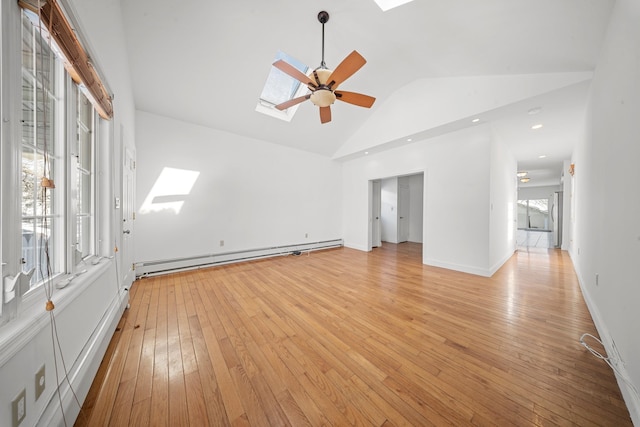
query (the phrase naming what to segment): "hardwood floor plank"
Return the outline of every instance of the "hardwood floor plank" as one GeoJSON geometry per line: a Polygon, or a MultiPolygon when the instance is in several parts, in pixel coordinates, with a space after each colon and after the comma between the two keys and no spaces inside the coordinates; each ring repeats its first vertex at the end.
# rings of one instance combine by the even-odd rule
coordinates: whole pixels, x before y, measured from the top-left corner
{"type": "Polygon", "coordinates": [[[209,423],[207,412],[207,405],[199,374],[198,371],[185,374],[185,384],[187,404],[186,407],[188,411],[188,421],[180,425],[207,426],[209,423]]]}
{"type": "Polygon", "coordinates": [[[149,426],[150,418],[150,414],[151,398],[149,398],[135,402],[132,406],[129,421],[129,425],[134,426],[140,427],[144,427],[149,426]]]}
{"type": "Polygon", "coordinates": [[[480,426],[631,426],[631,421],[611,368],[581,347],[577,340],[585,332],[597,335],[567,253],[555,250],[516,253],[491,279],[422,265],[421,244],[386,244],[368,253],[344,248],[320,251],[305,255],[274,258],[137,280],[130,293],[131,309],[125,312],[75,425],[294,426],[346,425],[399,426],[475,425],[480,426]]]}

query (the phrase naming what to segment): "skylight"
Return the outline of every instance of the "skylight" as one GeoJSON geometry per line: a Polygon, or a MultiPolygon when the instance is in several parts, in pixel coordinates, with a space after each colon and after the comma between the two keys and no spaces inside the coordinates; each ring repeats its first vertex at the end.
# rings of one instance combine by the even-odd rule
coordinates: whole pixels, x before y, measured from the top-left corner
{"type": "MultiPolygon", "coordinates": [[[[274,67],[270,67],[270,71],[255,110],[289,122],[297,110],[298,105],[289,108],[283,111],[276,110],[275,106],[281,103],[307,93],[308,88],[297,80],[293,78],[274,67]]],[[[274,62],[281,59],[290,64],[305,74],[307,74],[309,67],[298,60],[281,51],[278,51],[273,61],[274,62]]]]}
{"type": "Polygon", "coordinates": [[[413,0],[374,0],[378,6],[383,10],[381,11],[387,11],[394,8],[410,2],[413,0]]]}

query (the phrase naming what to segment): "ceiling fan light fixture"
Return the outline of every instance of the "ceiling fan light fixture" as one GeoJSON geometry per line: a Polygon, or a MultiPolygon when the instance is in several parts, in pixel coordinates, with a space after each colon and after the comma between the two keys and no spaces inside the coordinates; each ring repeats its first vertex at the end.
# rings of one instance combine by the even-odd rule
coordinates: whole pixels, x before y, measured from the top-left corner
{"type": "Polygon", "coordinates": [[[332,90],[320,88],[312,93],[310,97],[310,101],[315,105],[321,107],[326,107],[331,105],[336,101],[336,96],[332,90]]]}
{"type": "Polygon", "coordinates": [[[361,107],[370,108],[375,101],[374,97],[354,92],[337,91],[338,86],[365,65],[366,61],[364,57],[354,50],[333,70],[329,70],[324,61],[324,24],[329,20],[329,14],[325,11],[321,11],[318,15],[318,20],[322,25],[322,60],[320,66],[308,75],[302,72],[292,65],[281,59],[274,62],[273,66],[306,86],[311,93],[291,99],[274,106],[281,111],[308,100],[320,108],[320,120],[323,124],[331,121],[331,111],[330,106],[338,99],[344,102],[361,107]]]}

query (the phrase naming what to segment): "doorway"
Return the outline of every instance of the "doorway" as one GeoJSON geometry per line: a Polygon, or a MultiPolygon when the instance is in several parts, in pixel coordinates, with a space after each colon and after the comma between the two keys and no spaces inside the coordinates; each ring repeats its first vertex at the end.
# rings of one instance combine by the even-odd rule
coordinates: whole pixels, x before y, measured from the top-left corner
{"type": "Polygon", "coordinates": [[[424,172],[413,174],[390,177],[371,180],[369,187],[369,210],[370,214],[369,229],[369,249],[382,246],[383,242],[396,243],[408,242],[423,243],[424,205],[424,172]]]}
{"type": "Polygon", "coordinates": [[[122,285],[128,288],[135,279],[135,275],[133,263],[134,259],[133,250],[134,252],[133,242],[134,225],[135,215],[134,209],[135,199],[135,152],[123,144],[124,150],[124,156],[122,190],[123,194],[122,213],[122,241],[121,245],[122,253],[121,257],[122,261],[122,285]]]}
{"type": "Polygon", "coordinates": [[[517,246],[528,247],[548,248],[561,247],[562,242],[563,200],[563,193],[556,191],[551,193],[548,197],[540,198],[542,194],[538,195],[532,192],[526,193],[523,197],[518,199],[517,228],[517,246]]]}

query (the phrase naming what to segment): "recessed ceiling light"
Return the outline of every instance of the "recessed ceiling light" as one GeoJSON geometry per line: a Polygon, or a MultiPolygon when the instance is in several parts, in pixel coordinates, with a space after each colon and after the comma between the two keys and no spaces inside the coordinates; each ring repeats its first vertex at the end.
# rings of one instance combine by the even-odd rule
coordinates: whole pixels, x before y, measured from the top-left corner
{"type": "Polygon", "coordinates": [[[541,128],[544,126],[541,124],[536,124],[532,126],[531,129],[536,130],[541,128]]]}
{"type": "Polygon", "coordinates": [[[519,171],[518,173],[517,171],[517,176],[520,177],[524,177],[526,176],[528,172],[524,171],[519,171]]]}
{"type": "Polygon", "coordinates": [[[480,121],[480,120],[479,118],[475,118],[471,121],[474,123],[476,123],[480,121]]]}
{"type": "Polygon", "coordinates": [[[530,178],[526,177],[524,177],[520,179],[521,182],[526,183],[530,181],[530,178]]]}
{"type": "Polygon", "coordinates": [[[545,155],[541,155],[537,157],[540,159],[542,159],[548,157],[545,155]]]}
{"type": "Polygon", "coordinates": [[[407,142],[411,142],[412,140],[412,138],[407,138],[407,142]]]}
{"type": "Polygon", "coordinates": [[[365,151],[364,154],[367,155],[370,153],[367,151],[365,151]]]}
{"type": "Polygon", "coordinates": [[[536,107],[529,109],[528,112],[529,115],[534,115],[539,113],[542,109],[541,107],[536,107]]]}

